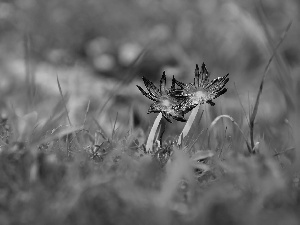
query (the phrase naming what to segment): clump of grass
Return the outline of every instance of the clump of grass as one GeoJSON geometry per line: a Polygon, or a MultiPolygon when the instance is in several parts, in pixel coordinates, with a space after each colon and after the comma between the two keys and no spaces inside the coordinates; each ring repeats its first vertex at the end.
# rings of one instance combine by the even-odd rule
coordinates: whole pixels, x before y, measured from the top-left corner
{"type": "MultiPolygon", "coordinates": [[[[132,147],[136,137],[134,132],[121,136],[116,126],[117,116],[111,134],[106,133],[96,119],[89,112],[88,105],[82,125],[78,127],[74,126],[68,118],[67,102],[68,96],[63,94],[58,79],[57,81],[61,96],[57,104],[53,107],[51,116],[42,124],[34,111],[19,119],[11,109],[11,115],[2,118],[0,125],[0,204],[3,209],[0,213],[1,224],[137,224],[298,224],[300,220],[298,213],[300,192],[299,175],[286,176],[287,170],[283,170],[273,155],[254,153],[255,146],[236,122],[230,115],[221,115],[215,118],[208,129],[208,136],[219,120],[227,118],[238,128],[252,157],[248,157],[244,152],[230,148],[219,158],[216,149],[199,147],[197,143],[204,128],[198,127],[197,121],[202,119],[203,113],[199,112],[199,104],[207,101],[197,101],[190,88],[195,86],[185,86],[174,78],[171,89],[173,94],[161,84],[166,98],[178,98],[179,105],[186,108],[182,109],[175,105],[176,114],[161,108],[145,143],[132,147]],[[189,110],[191,113],[183,130],[169,141],[164,139],[164,126],[161,120],[173,118],[182,118],[189,110]],[[91,129],[93,124],[97,129],[91,129]],[[179,88],[174,87],[179,84],[179,88]]],[[[262,82],[251,118],[253,127],[263,86],[262,82]]],[[[212,82],[225,82],[227,77],[212,82]]],[[[212,105],[210,96],[207,102],[212,105]]],[[[210,143],[210,135],[206,140],[210,143]]],[[[162,96],[157,94],[156,99],[162,96]]],[[[236,141],[233,136],[232,141],[236,141]]]]}
{"type": "MultiPolygon", "coordinates": [[[[163,164],[155,158],[138,149],[132,154],[128,151],[129,139],[120,138],[116,135],[108,137],[98,130],[95,135],[87,136],[88,131],[77,130],[77,135],[81,145],[86,147],[78,149],[72,144],[67,145],[65,135],[76,131],[67,131],[65,126],[60,128],[56,127],[45,132],[45,137],[41,137],[40,143],[49,145],[40,145],[38,149],[30,142],[17,145],[8,140],[8,145],[2,148],[0,162],[1,191],[4,196],[1,200],[1,204],[7,206],[6,211],[1,214],[1,220],[8,224],[17,223],[30,224],[34,223],[65,224],[96,224],[100,223],[111,224],[189,224],[193,223],[214,224],[224,223],[237,224],[256,224],[266,220],[270,223],[288,221],[295,224],[299,219],[296,212],[289,209],[299,207],[299,203],[292,197],[299,194],[296,184],[290,185],[274,158],[258,154],[254,157],[249,158],[241,154],[227,154],[226,160],[221,160],[215,156],[213,150],[192,149],[183,151],[183,147],[162,143],[161,147],[168,151],[167,146],[172,146],[168,161],[163,164]],[[73,154],[68,154],[67,146],[73,154]]],[[[60,99],[60,111],[62,116],[59,121],[64,121],[66,116],[64,106],[60,99]]],[[[56,121],[60,115],[54,114],[52,121],[56,121]]],[[[47,128],[55,126],[51,122],[47,122],[47,128]]]]}

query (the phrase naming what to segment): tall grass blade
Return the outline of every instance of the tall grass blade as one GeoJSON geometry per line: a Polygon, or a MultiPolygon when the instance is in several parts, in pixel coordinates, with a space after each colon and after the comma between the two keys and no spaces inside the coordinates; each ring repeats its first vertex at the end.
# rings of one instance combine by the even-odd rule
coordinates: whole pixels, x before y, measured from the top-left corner
{"type": "MultiPolygon", "coordinates": [[[[62,89],[59,81],[58,74],[57,77],[57,82],[59,90],[64,106],[64,107],[66,111],[67,118],[70,126],[72,126],[71,120],[70,119],[69,114],[66,103],[64,99],[63,92],[62,94],[62,89]]],[[[80,146],[79,141],[79,139],[76,133],[74,133],[77,146],[78,146],[82,147],[83,146],[80,146]]],[[[67,135],[67,148],[69,154],[69,135],[67,135]]]]}
{"type": "Polygon", "coordinates": [[[30,103],[26,105],[26,112],[29,113],[29,108],[27,107],[31,107],[34,105],[35,89],[35,79],[31,57],[31,38],[30,34],[26,32],[24,35],[23,39],[24,47],[24,54],[25,72],[26,82],[27,94],[29,102],[30,103]]]}
{"type": "Polygon", "coordinates": [[[191,143],[191,144],[185,148],[187,152],[190,152],[192,148],[198,140],[202,134],[204,130],[203,130],[200,132],[199,133],[193,142],[192,140],[191,143]]]}
{"type": "Polygon", "coordinates": [[[251,149],[255,148],[254,147],[254,127],[255,119],[257,114],[258,108],[260,97],[261,94],[263,89],[264,79],[262,79],[257,96],[256,101],[254,106],[253,111],[250,117],[249,125],[250,131],[250,135],[251,149]]]}
{"type": "Polygon", "coordinates": [[[92,118],[98,129],[98,133],[102,136],[104,140],[109,140],[108,136],[107,135],[102,127],[96,119],[92,116],[92,118]]]}
{"type": "Polygon", "coordinates": [[[104,110],[109,101],[121,91],[123,86],[127,83],[128,83],[137,75],[133,73],[133,71],[134,67],[141,58],[145,55],[149,48],[145,47],[131,64],[129,67],[128,72],[127,70],[127,75],[125,75],[126,78],[118,83],[117,83],[113,89],[112,93],[104,103],[100,110],[95,114],[99,116],[100,116],[104,110]]]}
{"type": "MultiPolygon", "coordinates": [[[[295,108],[295,103],[293,99],[294,93],[293,95],[292,88],[293,80],[290,73],[288,66],[286,65],[285,61],[281,55],[282,54],[275,53],[275,58],[277,63],[275,64],[277,68],[278,74],[280,76],[277,76],[275,81],[276,81],[278,87],[283,93],[286,101],[290,109],[294,110],[295,108]]],[[[263,5],[261,0],[260,1],[260,5],[256,7],[258,12],[257,14],[263,27],[271,49],[275,49],[274,44],[272,38],[272,34],[269,30],[267,23],[266,14],[263,9],[263,5]]],[[[281,36],[281,40],[285,36],[290,28],[292,21],[290,21],[285,30],[281,36]]]]}
{"type": "MultiPolygon", "coordinates": [[[[32,143],[38,142],[42,137],[46,135],[47,132],[55,128],[59,122],[63,117],[65,115],[65,111],[62,102],[62,100],[60,100],[56,105],[53,110],[51,115],[47,121],[45,123],[38,131],[39,132],[35,132],[35,135],[32,137],[31,142],[32,143]]],[[[67,97],[68,99],[68,96],[67,97]]]]}
{"type": "Polygon", "coordinates": [[[87,115],[89,111],[90,104],[90,100],[89,99],[88,103],[85,114],[83,124],[83,128],[84,128],[86,123],[87,117],[87,115]]]}
{"type": "Polygon", "coordinates": [[[252,149],[244,133],[241,129],[240,127],[231,116],[227,115],[221,115],[217,117],[216,117],[211,124],[208,131],[208,146],[210,146],[210,132],[212,129],[221,118],[226,118],[230,120],[231,120],[232,123],[238,128],[241,133],[242,134],[247,146],[249,153],[252,153],[252,149]]]}
{"type": "Polygon", "coordinates": [[[66,103],[64,99],[63,92],[62,94],[62,89],[59,81],[58,74],[57,77],[57,82],[60,94],[65,108],[67,116],[68,121],[70,126],[72,126],[71,119],[70,121],[69,113],[67,108],[66,103]]]}
{"type": "Polygon", "coordinates": [[[276,54],[277,50],[285,38],[288,31],[292,23],[290,22],[284,32],[274,50],[265,68],[258,92],[255,103],[254,108],[250,117],[249,126],[250,124],[250,136],[251,148],[253,149],[255,145],[254,142],[254,126],[255,120],[258,110],[259,102],[260,98],[263,88],[265,77],[269,69],[271,63],[273,59],[276,54]]]}
{"type": "Polygon", "coordinates": [[[245,109],[241,101],[241,99],[238,93],[237,88],[235,82],[234,85],[236,93],[237,96],[240,104],[242,108],[244,114],[247,120],[248,126],[250,126],[250,122],[248,116],[249,114],[250,116],[250,111],[248,115],[247,114],[245,109]]]}
{"type": "Polygon", "coordinates": [[[112,140],[113,140],[116,130],[116,125],[118,117],[118,111],[116,117],[113,127],[112,134],[112,140]]]}
{"type": "MultiPolygon", "coordinates": [[[[39,144],[50,142],[57,139],[61,138],[65,136],[67,136],[67,139],[69,135],[81,130],[82,130],[82,127],[78,126],[74,126],[72,127],[68,127],[54,134],[44,138],[44,139],[39,140],[39,141],[34,143],[34,145],[41,145],[39,144]]],[[[67,143],[68,145],[68,142],[67,143]]]]}

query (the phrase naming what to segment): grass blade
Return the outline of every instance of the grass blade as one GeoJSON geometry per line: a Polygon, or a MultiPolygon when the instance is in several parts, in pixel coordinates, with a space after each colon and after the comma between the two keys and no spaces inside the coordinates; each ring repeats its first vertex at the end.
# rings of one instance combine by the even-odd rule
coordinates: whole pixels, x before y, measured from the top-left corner
{"type": "Polygon", "coordinates": [[[25,73],[26,85],[28,100],[29,100],[29,104],[26,105],[26,112],[29,113],[29,111],[32,106],[34,106],[34,100],[36,92],[35,81],[35,74],[33,70],[33,63],[31,59],[31,46],[32,42],[30,33],[25,32],[23,39],[24,47],[24,53],[25,73]]]}
{"type": "Polygon", "coordinates": [[[83,124],[83,128],[84,128],[86,123],[87,117],[87,115],[89,111],[90,103],[90,99],[88,102],[87,109],[86,110],[84,119],[83,124]]]}
{"type": "Polygon", "coordinates": [[[136,75],[133,73],[133,69],[136,64],[146,53],[148,48],[146,47],[145,47],[131,64],[128,69],[127,74],[125,79],[120,81],[121,82],[117,83],[113,89],[112,93],[104,103],[100,110],[101,111],[96,112],[96,115],[100,116],[104,110],[109,101],[115,96],[122,90],[122,86],[127,83],[131,81],[136,75]]]}
{"type": "MultiPolygon", "coordinates": [[[[67,136],[67,138],[68,139],[69,134],[72,134],[77,132],[78,131],[82,130],[82,127],[78,126],[76,127],[68,127],[62,130],[57,132],[57,133],[40,140],[34,143],[34,145],[38,145],[37,146],[43,143],[51,142],[52,141],[56,139],[59,139],[65,136],[67,136]]],[[[68,144],[68,140],[67,140],[67,144],[68,144]]]]}
{"type": "MultiPolygon", "coordinates": [[[[236,95],[238,98],[240,104],[242,108],[244,114],[247,120],[248,126],[250,126],[250,122],[248,117],[245,109],[241,101],[241,99],[238,93],[237,88],[235,83],[234,82],[235,92],[236,90],[236,95]]],[[[250,111],[249,114],[248,115],[250,115],[250,111]]]]}
{"type": "Polygon", "coordinates": [[[109,140],[108,136],[107,135],[102,127],[96,119],[92,116],[92,118],[94,122],[98,129],[98,133],[102,136],[104,140],[109,140]]]}
{"type": "Polygon", "coordinates": [[[260,98],[263,88],[265,77],[269,69],[271,63],[276,54],[277,50],[285,38],[287,33],[291,26],[292,22],[290,22],[282,35],[272,54],[265,68],[258,92],[255,103],[252,113],[250,117],[249,125],[250,131],[250,135],[251,149],[253,149],[255,145],[254,142],[254,124],[255,120],[258,110],[259,102],[260,98]]]}
{"type": "MultiPolygon", "coordinates": [[[[290,72],[289,68],[286,64],[285,60],[284,60],[282,55],[277,52],[275,52],[275,59],[277,63],[274,65],[277,67],[277,71],[278,75],[275,79],[276,84],[280,90],[281,90],[284,95],[286,101],[291,110],[295,110],[295,103],[293,99],[294,94],[292,90],[293,79],[290,72]]],[[[269,27],[267,24],[266,12],[264,12],[263,8],[262,0],[260,0],[260,4],[256,6],[257,10],[257,14],[266,35],[269,45],[271,49],[275,49],[275,45],[273,42],[272,37],[272,33],[273,32],[269,31],[269,27]]],[[[287,33],[290,28],[292,22],[291,20],[283,33],[282,33],[281,38],[283,41],[283,38],[287,33]]]]}
{"type": "Polygon", "coordinates": [[[31,142],[32,143],[38,142],[41,138],[47,134],[47,132],[55,128],[61,119],[64,117],[65,113],[62,103],[62,100],[60,100],[56,105],[53,110],[51,115],[41,128],[40,128],[37,133],[36,131],[34,137],[32,137],[31,142]]]}
{"type": "Polygon", "coordinates": [[[210,132],[212,129],[221,118],[226,118],[230,120],[231,120],[232,123],[238,128],[241,133],[242,134],[247,146],[249,153],[252,153],[252,149],[244,133],[241,129],[240,127],[234,120],[231,116],[227,115],[221,115],[217,117],[216,117],[211,124],[208,131],[208,146],[210,146],[210,132]]]}
{"type": "Polygon", "coordinates": [[[113,127],[112,134],[112,140],[113,140],[116,130],[116,125],[118,117],[118,111],[116,117],[113,127]]]}
{"type": "MultiPolygon", "coordinates": [[[[64,99],[63,92],[62,94],[62,89],[59,81],[58,74],[57,76],[57,82],[59,90],[63,103],[64,107],[66,111],[68,121],[70,126],[72,126],[71,119],[70,121],[69,113],[67,108],[66,103],[64,99]]],[[[79,141],[79,139],[76,133],[74,133],[76,138],[76,140],[75,138],[77,146],[81,147],[80,148],[83,146],[80,146],[79,141]]],[[[67,135],[67,150],[69,150],[69,135],[67,135]]],[[[69,151],[68,152],[69,154],[69,151]]]]}
{"type": "Polygon", "coordinates": [[[57,76],[57,82],[60,94],[65,108],[67,114],[67,118],[70,126],[72,126],[72,125],[69,115],[67,108],[66,103],[64,99],[63,92],[62,94],[62,89],[59,81],[58,74],[57,76]]]}

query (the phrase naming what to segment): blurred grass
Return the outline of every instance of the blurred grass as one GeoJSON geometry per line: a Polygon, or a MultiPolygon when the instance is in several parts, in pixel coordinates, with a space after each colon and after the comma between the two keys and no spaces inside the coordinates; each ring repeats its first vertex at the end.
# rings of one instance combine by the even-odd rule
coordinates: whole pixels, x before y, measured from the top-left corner
{"type": "Polygon", "coordinates": [[[22,0],[4,1],[0,1],[0,92],[1,96],[0,103],[0,224],[242,224],[299,224],[300,190],[299,97],[300,90],[299,73],[299,4],[297,0],[249,2],[209,0],[201,0],[185,2],[164,0],[160,1],[81,0],[22,0]],[[155,115],[146,115],[148,104],[133,88],[143,75],[154,82],[158,81],[164,69],[170,80],[174,73],[177,79],[187,82],[191,80],[195,63],[207,63],[213,78],[230,72],[230,82],[227,93],[216,100],[216,107],[202,106],[190,131],[183,142],[187,150],[184,154],[169,143],[177,140],[184,123],[167,124],[162,146],[174,151],[167,164],[162,164],[158,158],[145,155],[144,148],[155,115]],[[266,77],[253,122],[253,144],[257,143],[257,154],[250,157],[244,139],[250,136],[248,122],[244,112],[249,115],[253,110],[264,69],[289,21],[293,23],[276,54],[266,77]],[[229,115],[239,127],[233,126],[231,120],[223,120],[221,115],[229,115]],[[134,63],[144,49],[145,54],[134,63]],[[60,88],[56,87],[58,73],[60,88]],[[111,99],[103,110],[106,99],[111,99]],[[127,75],[133,78],[127,81],[127,75]]]}

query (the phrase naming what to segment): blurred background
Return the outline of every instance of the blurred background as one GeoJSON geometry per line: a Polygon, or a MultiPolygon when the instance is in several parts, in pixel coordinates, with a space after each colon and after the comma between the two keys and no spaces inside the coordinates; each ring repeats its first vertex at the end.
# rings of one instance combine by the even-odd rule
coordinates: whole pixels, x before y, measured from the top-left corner
{"type": "MultiPolygon", "coordinates": [[[[143,86],[141,77],[144,76],[157,84],[164,70],[170,80],[173,75],[182,82],[192,82],[195,64],[205,62],[212,78],[230,73],[230,80],[227,86],[228,92],[217,99],[215,107],[205,106],[203,127],[207,127],[216,116],[222,114],[230,114],[243,128],[247,127],[246,113],[253,107],[263,72],[277,43],[291,21],[292,25],[288,32],[273,61],[266,77],[264,89],[261,98],[257,121],[257,139],[264,137],[275,145],[286,146],[291,144],[290,116],[297,111],[296,101],[300,94],[299,74],[300,70],[299,19],[300,2],[296,0],[265,0],[259,1],[223,0],[192,0],[188,1],[172,0],[52,0],[0,0],[0,79],[1,109],[4,114],[7,107],[13,107],[21,116],[31,111],[37,111],[40,119],[46,118],[50,109],[60,96],[57,81],[58,76],[63,92],[70,95],[68,103],[71,119],[74,124],[81,124],[89,101],[89,111],[107,130],[111,130],[113,122],[118,116],[117,123],[122,127],[140,127],[146,132],[156,115],[146,115],[150,101],[140,94],[135,85],[143,86]]],[[[184,124],[175,121],[169,132],[179,132],[184,124]]]]}

